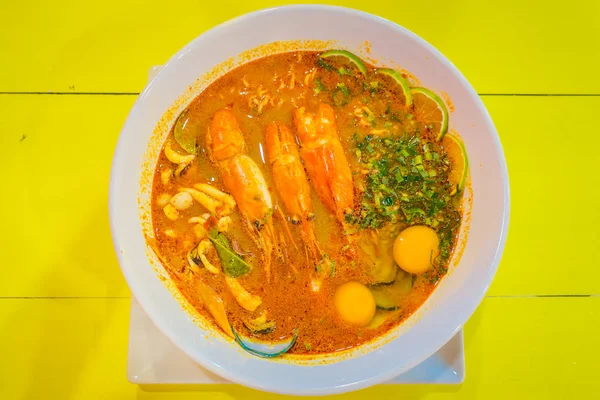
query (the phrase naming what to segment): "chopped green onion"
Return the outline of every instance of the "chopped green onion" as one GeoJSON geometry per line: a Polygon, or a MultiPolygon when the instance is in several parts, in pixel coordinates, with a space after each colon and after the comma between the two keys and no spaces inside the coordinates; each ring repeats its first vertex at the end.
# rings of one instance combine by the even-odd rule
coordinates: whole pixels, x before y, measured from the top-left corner
{"type": "Polygon", "coordinates": [[[332,71],[336,69],[331,65],[319,57],[317,60],[317,63],[318,67],[322,68],[328,71],[332,71]]]}
{"type": "Polygon", "coordinates": [[[408,208],[402,211],[404,212],[404,213],[407,217],[408,218],[412,219],[412,216],[418,214],[422,216],[426,216],[425,211],[420,208],[416,207],[411,207],[413,208],[408,208]]]}
{"type": "Polygon", "coordinates": [[[351,76],[353,75],[351,71],[350,71],[345,68],[342,67],[338,69],[338,73],[342,76],[346,75],[351,76]]]}
{"type": "Polygon", "coordinates": [[[417,165],[416,168],[420,174],[423,178],[427,178],[428,177],[428,173],[427,172],[422,165],[417,165]]]}
{"type": "Polygon", "coordinates": [[[350,91],[344,83],[338,83],[336,86],[337,88],[341,90],[341,91],[345,96],[350,97],[351,94],[350,91]]]}
{"type": "Polygon", "coordinates": [[[314,91],[315,92],[313,93],[318,94],[323,91],[326,91],[326,88],[318,77],[315,81],[316,88],[315,86],[314,91]]]}

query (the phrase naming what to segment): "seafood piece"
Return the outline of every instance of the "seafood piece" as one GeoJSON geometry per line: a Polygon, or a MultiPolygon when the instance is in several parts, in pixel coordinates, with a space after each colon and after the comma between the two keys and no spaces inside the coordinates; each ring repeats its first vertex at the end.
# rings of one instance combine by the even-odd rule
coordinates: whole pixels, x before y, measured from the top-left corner
{"type": "Polygon", "coordinates": [[[310,113],[303,107],[296,109],[294,115],[294,120],[301,145],[301,155],[313,187],[324,204],[334,213],[341,224],[345,226],[345,215],[352,213],[354,206],[354,192],[352,174],[338,135],[334,111],[330,105],[321,103],[316,114],[310,113]]]}
{"type": "Polygon", "coordinates": [[[189,193],[185,192],[180,192],[173,196],[170,200],[170,204],[176,209],[180,211],[186,210],[187,209],[191,207],[193,203],[193,199],[191,195],[189,193]]]}
{"type": "Polygon", "coordinates": [[[239,283],[238,279],[227,276],[224,277],[228,286],[234,297],[240,306],[247,310],[251,312],[255,311],[262,303],[262,299],[258,296],[254,295],[250,293],[239,283]]]}
{"type": "MultiPolygon", "coordinates": [[[[193,229],[193,230],[199,240],[208,237],[208,232],[206,224],[208,220],[211,216],[210,214],[203,214],[202,216],[192,217],[188,219],[188,223],[192,224],[196,224],[193,229]]],[[[216,223],[216,227],[218,232],[226,232],[231,226],[233,222],[230,216],[220,217],[216,223]]]]}
{"type": "Polygon", "coordinates": [[[161,193],[157,198],[156,200],[156,204],[160,207],[162,208],[166,206],[169,202],[172,196],[168,193],[161,193]]]}
{"type": "Polygon", "coordinates": [[[300,159],[294,136],[288,127],[282,124],[271,123],[267,128],[265,136],[267,157],[272,168],[275,182],[279,192],[286,207],[292,215],[292,222],[297,223],[303,220],[312,219],[314,216],[312,212],[312,202],[310,196],[310,189],[306,175],[300,159]]]}
{"type": "Polygon", "coordinates": [[[213,264],[207,259],[206,254],[210,251],[216,252],[212,243],[208,238],[202,240],[199,244],[188,252],[188,257],[187,255],[188,262],[192,270],[197,270],[198,267],[202,265],[210,272],[216,275],[221,273],[220,263],[218,267],[213,264]]]}
{"type": "Polygon", "coordinates": [[[172,168],[168,168],[167,166],[161,173],[161,183],[162,181],[163,185],[167,185],[169,184],[174,172],[172,168]]]}
{"type": "Polygon", "coordinates": [[[173,149],[170,142],[167,142],[164,148],[165,155],[169,161],[173,163],[178,164],[178,166],[174,172],[175,177],[180,177],[181,175],[189,166],[194,160],[196,156],[192,154],[184,155],[180,154],[173,149]]]}
{"type": "Polygon", "coordinates": [[[179,213],[177,209],[171,204],[169,202],[163,209],[164,212],[167,217],[168,218],[173,221],[179,218],[179,213]]]}
{"type": "Polygon", "coordinates": [[[275,241],[272,220],[273,209],[271,197],[264,176],[255,162],[245,154],[246,148],[245,141],[237,120],[229,107],[216,112],[211,125],[211,128],[207,134],[207,143],[211,159],[220,168],[226,188],[233,196],[242,215],[251,231],[254,240],[263,251],[263,259],[267,281],[271,280],[271,260],[275,241]]]}
{"type": "Polygon", "coordinates": [[[227,232],[232,224],[232,220],[231,217],[227,216],[223,217],[221,217],[217,222],[217,230],[220,232],[227,232]]]}
{"type": "Polygon", "coordinates": [[[276,327],[276,322],[273,320],[267,320],[267,313],[264,309],[263,311],[258,317],[249,319],[248,321],[244,321],[244,325],[254,334],[266,334],[272,332],[276,327]]]}
{"type": "Polygon", "coordinates": [[[287,210],[291,215],[292,223],[301,225],[303,240],[312,253],[313,257],[317,259],[318,246],[314,232],[314,226],[313,222],[314,216],[309,185],[304,168],[301,161],[294,135],[286,125],[273,123],[266,128],[265,137],[267,158],[271,166],[274,180],[280,196],[287,210]]]}
{"type": "Polygon", "coordinates": [[[195,184],[193,188],[180,188],[179,192],[187,192],[195,200],[219,218],[230,214],[237,204],[232,196],[217,189],[207,184],[195,184]]]}
{"type": "Polygon", "coordinates": [[[207,219],[200,217],[193,217],[188,220],[188,224],[189,223],[197,224],[193,227],[193,231],[197,239],[204,239],[208,237],[208,231],[205,226],[207,219]]]}

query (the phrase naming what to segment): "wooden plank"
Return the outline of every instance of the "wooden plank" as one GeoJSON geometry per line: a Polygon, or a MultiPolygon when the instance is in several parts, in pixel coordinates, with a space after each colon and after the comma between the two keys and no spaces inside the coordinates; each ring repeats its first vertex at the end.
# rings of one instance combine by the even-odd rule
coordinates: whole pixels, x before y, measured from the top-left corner
{"type": "Polygon", "coordinates": [[[101,399],[134,398],[135,388],[126,381],[126,365],[129,299],[51,299],[17,300],[1,299],[0,304],[0,325],[3,331],[0,348],[9,364],[5,362],[0,369],[0,399],[64,399],[91,398],[101,399]]]}
{"type": "MultiPolygon", "coordinates": [[[[600,386],[597,376],[600,371],[597,361],[600,352],[594,344],[600,332],[600,297],[587,298],[532,298],[486,299],[466,326],[466,354],[467,378],[462,386],[381,386],[342,396],[346,399],[376,398],[381,399],[484,399],[495,400],[535,398],[553,399],[574,398],[595,398],[600,386]]],[[[274,399],[278,397],[234,385],[137,387],[126,382],[125,374],[129,299],[52,299],[14,300],[2,299],[0,303],[0,325],[3,329],[3,339],[0,343],[0,351],[9,363],[4,363],[1,371],[0,397],[4,399],[196,399],[200,396],[213,399],[274,399]]]]}
{"type": "Polygon", "coordinates": [[[3,278],[0,283],[0,296],[128,296],[129,292],[120,272],[111,241],[108,218],[108,190],[111,160],[120,129],[135,98],[131,96],[43,96],[3,95],[0,99],[3,117],[0,121],[0,165],[6,185],[0,198],[0,212],[3,227],[0,234],[0,242],[5,253],[3,278]]]}
{"type": "MultiPolygon", "coordinates": [[[[6,0],[0,4],[0,92],[45,91],[70,92],[140,92],[145,85],[148,67],[164,62],[190,40],[219,23],[248,12],[277,5],[296,3],[292,0],[231,1],[226,4],[185,0],[173,4],[162,2],[108,0],[98,3],[73,0],[54,2],[6,0]]],[[[334,0],[329,3],[359,9],[379,15],[398,23],[418,34],[442,51],[466,76],[480,93],[600,93],[600,3],[595,0],[572,2],[567,6],[542,0],[490,2],[475,0],[404,2],[400,5],[387,1],[334,0]]]]}
{"type": "MultiPolygon", "coordinates": [[[[129,292],[122,278],[111,243],[107,211],[107,194],[111,158],[121,126],[134,100],[133,96],[32,96],[0,95],[0,106],[5,117],[0,120],[0,168],[4,172],[5,190],[0,198],[0,217],[7,228],[0,232],[4,253],[4,278],[0,282],[0,297],[97,296],[127,296],[129,292]]],[[[593,128],[600,97],[485,97],[485,102],[499,129],[508,162],[512,196],[512,213],[507,246],[499,271],[489,294],[493,296],[551,294],[600,294],[600,278],[597,227],[600,223],[597,200],[600,176],[595,172],[600,161],[597,150],[600,145],[600,137],[593,128]]]]}
{"type": "Polygon", "coordinates": [[[600,161],[600,138],[592,127],[596,112],[600,106],[600,98],[567,97],[485,97],[484,101],[494,120],[503,144],[508,165],[511,188],[511,218],[506,249],[496,278],[489,295],[553,294],[600,294],[600,266],[599,237],[596,227],[600,222],[600,212],[597,206],[600,189],[600,175],[596,172],[600,161]]]}

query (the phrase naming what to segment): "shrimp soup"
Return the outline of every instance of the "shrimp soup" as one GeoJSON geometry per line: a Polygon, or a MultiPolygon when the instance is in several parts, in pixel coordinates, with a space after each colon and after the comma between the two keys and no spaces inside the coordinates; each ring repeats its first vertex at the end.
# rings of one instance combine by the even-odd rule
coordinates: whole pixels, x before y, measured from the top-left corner
{"type": "Polygon", "coordinates": [[[193,307],[252,354],[270,358],[284,353],[317,354],[337,352],[367,343],[403,322],[424,302],[447,272],[461,222],[461,197],[468,173],[466,154],[460,138],[447,132],[449,115],[442,98],[425,88],[411,87],[405,75],[395,70],[374,67],[342,49],[323,52],[284,53],[261,58],[230,71],[206,88],[179,116],[164,145],[155,170],[152,191],[152,219],[156,240],[156,251],[178,289],[193,307]]]}

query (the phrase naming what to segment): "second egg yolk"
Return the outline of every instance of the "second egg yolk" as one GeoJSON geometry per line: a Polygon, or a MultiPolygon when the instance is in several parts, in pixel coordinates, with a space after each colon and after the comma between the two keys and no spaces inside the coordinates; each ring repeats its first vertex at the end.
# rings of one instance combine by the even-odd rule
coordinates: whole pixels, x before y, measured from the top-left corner
{"type": "Polygon", "coordinates": [[[370,290],[363,284],[356,282],[348,282],[338,287],[334,296],[334,304],[341,318],[351,324],[358,326],[364,326],[368,324],[374,316],[376,309],[375,300],[370,290]]]}
{"type": "Polygon", "coordinates": [[[439,239],[435,231],[427,226],[416,225],[405,229],[399,234],[394,243],[393,252],[394,258],[397,264],[405,271],[414,274],[421,274],[429,270],[433,262],[439,256],[439,239]]]}

